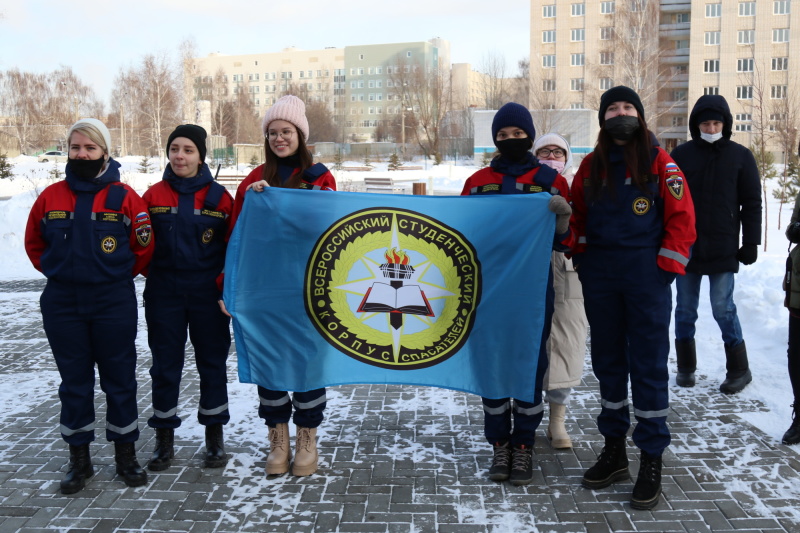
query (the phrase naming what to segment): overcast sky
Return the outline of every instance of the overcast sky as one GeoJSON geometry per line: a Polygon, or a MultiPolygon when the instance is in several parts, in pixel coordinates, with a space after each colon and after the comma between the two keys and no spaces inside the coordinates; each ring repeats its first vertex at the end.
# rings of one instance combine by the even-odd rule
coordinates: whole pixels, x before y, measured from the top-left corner
{"type": "Polygon", "coordinates": [[[135,65],[147,54],[166,52],[178,57],[177,48],[182,41],[193,38],[199,57],[215,52],[231,55],[278,52],[289,45],[308,50],[355,45],[423,41],[437,36],[450,41],[452,63],[470,63],[476,68],[488,54],[504,56],[509,75],[515,74],[517,61],[529,55],[529,20],[530,2],[526,0],[508,0],[494,4],[481,0],[404,0],[400,2],[381,0],[301,0],[292,2],[239,0],[159,0],[107,1],[0,0],[0,70],[15,69],[37,72],[50,72],[62,65],[70,66],[83,81],[93,87],[98,97],[107,102],[119,68],[135,65]]]}

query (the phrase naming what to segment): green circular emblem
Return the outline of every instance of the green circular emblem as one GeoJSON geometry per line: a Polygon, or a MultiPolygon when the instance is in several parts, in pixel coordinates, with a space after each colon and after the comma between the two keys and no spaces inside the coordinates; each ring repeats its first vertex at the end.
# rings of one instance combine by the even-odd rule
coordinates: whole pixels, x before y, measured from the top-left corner
{"type": "Polygon", "coordinates": [[[477,254],[470,242],[458,231],[429,216],[405,209],[378,207],[355,212],[333,223],[316,243],[307,265],[304,280],[305,308],[318,333],[338,350],[355,359],[374,366],[402,370],[418,369],[438,364],[458,352],[469,337],[481,292],[481,272],[477,254]]]}

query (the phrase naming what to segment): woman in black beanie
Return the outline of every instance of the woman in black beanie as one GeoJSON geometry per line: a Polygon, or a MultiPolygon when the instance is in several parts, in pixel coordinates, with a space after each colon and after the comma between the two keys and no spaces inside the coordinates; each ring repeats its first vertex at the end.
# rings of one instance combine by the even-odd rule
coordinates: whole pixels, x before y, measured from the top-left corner
{"type": "Polygon", "coordinates": [[[226,362],[231,341],[229,326],[230,318],[223,314],[217,303],[220,297],[217,278],[223,270],[228,226],[234,200],[226,189],[215,181],[208,166],[204,161],[206,153],[206,131],[201,126],[187,124],[178,126],[170,135],[167,144],[168,163],[161,181],[150,188],[143,197],[148,206],[155,233],[162,236],[156,240],[155,252],[148,272],[144,295],[149,344],[154,361],[151,368],[153,412],[147,423],[156,431],[156,444],[148,469],[159,472],[170,466],[174,455],[174,430],[182,424],[177,411],[188,329],[200,380],[200,395],[197,418],[200,424],[205,426],[206,446],[205,467],[223,467],[227,462],[222,428],[229,420],[226,362]]]}
{"type": "MultiPolygon", "coordinates": [[[[512,102],[504,105],[497,112],[492,123],[492,136],[499,153],[493,159],[489,167],[480,170],[467,179],[461,195],[551,193],[549,207],[557,216],[555,243],[569,235],[569,191],[566,179],[548,166],[541,165],[530,150],[533,146],[535,131],[530,112],[522,105],[512,102]]],[[[532,452],[536,431],[543,417],[542,388],[548,362],[546,346],[549,335],[554,303],[553,276],[550,270],[546,295],[545,318],[541,341],[538,350],[538,364],[535,378],[535,399],[534,403],[512,398],[482,398],[484,409],[484,431],[486,439],[493,447],[493,459],[488,478],[494,481],[508,480],[515,485],[526,485],[532,481],[532,452]]]]}
{"type": "Polygon", "coordinates": [[[631,439],[642,451],[638,477],[630,503],[636,509],[649,509],[657,505],[661,490],[661,455],[671,440],[666,420],[669,409],[668,382],[669,327],[672,301],[670,285],[676,275],[683,274],[696,235],[693,203],[681,171],[647,128],[642,102],[636,92],[627,87],[617,86],[602,95],[598,118],[601,128],[594,151],[583,160],[572,184],[573,214],[570,239],[574,262],[582,284],[587,318],[590,326],[592,367],[600,386],[601,408],[597,426],[605,439],[605,446],[596,464],[585,473],[581,484],[588,488],[598,489],[629,477],[626,438],[630,423],[628,380],[632,391],[632,402],[637,423],[631,439]]]}

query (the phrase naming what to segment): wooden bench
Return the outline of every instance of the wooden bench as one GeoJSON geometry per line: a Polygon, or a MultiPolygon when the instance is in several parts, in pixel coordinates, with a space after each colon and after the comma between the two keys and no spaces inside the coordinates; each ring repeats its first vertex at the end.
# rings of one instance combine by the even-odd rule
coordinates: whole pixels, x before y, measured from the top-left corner
{"type": "Polygon", "coordinates": [[[395,169],[388,169],[391,170],[423,170],[422,166],[401,166],[395,169]]]}
{"type": "Polygon", "coordinates": [[[372,167],[364,166],[346,166],[341,168],[343,169],[341,170],[348,171],[368,171],[366,172],[373,170],[373,168],[372,167]]]}
{"type": "Polygon", "coordinates": [[[399,194],[405,194],[407,189],[397,186],[392,178],[384,177],[365,177],[364,180],[365,192],[372,193],[399,194]]]}

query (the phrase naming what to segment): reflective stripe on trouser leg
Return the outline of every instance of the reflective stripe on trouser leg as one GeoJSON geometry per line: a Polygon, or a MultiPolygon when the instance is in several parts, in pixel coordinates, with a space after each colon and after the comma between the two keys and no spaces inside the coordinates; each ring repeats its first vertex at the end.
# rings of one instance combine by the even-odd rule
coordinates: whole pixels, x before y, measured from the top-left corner
{"type": "Polygon", "coordinates": [[[325,387],[304,392],[293,392],[293,403],[295,410],[293,420],[296,425],[301,427],[316,428],[322,423],[327,400],[325,387]]]}
{"type": "Polygon", "coordinates": [[[195,359],[200,379],[200,398],[198,412],[198,422],[203,425],[226,424],[230,419],[228,407],[227,380],[227,368],[226,363],[231,342],[230,331],[230,319],[221,312],[216,297],[210,298],[202,294],[189,297],[189,333],[195,354],[195,359]]]}
{"type": "Polygon", "coordinates": [[[493,399],[482,397],[484,413],[484,433],[487,440],[490,444],[510,442],[511,436],[511,398],[493,399]]]}
{"type": "Polygon", "coordinates": [[[164,290],[153,290],[154,279],[148,279],[144,292],[145,314],[147,324],[148,342],[152,355],[152,365],[149,371],[152,381],[153,414],[148,420],[148,426],[155,428],[178,428],[181,424],[181,420],[177,413],[180,387],[185,360],[185,351],[188,321],[184,297],[164,290]]]}
{"type": "Polygon", "coordinates": [[[288,423],[291,417],[292,411],[291,399],[287,391],[275,391],[258,386],[259,406],[258,413],[268,426],[273,427],[281,423],[288,423]]]}

